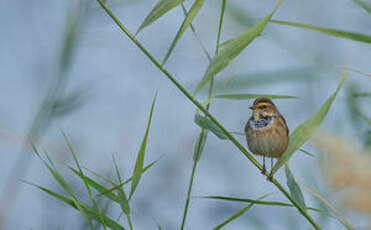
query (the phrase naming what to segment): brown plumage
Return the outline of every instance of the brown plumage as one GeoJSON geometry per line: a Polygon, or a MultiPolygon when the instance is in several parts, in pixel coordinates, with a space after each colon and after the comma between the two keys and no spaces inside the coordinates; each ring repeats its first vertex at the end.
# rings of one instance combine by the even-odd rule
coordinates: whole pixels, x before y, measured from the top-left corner
{"type": "MultiPolygon", "coordinates": [[[[257,98],[254,102],[252,107],[249,108],[253,110],[252,115],[248,121],[245,127],[246,137],[248,146],[251,152],[256,155],[263,155],[263,173],[265,173],[265,156],[272,158],[279,158],[286,150],[288,145],[289,139],[288,135],[289,131],[285,120],[275,105],[270,99],[266,98],[257,98]]],[[[271,160],[272,165],[274,160],[271,160]]]]}

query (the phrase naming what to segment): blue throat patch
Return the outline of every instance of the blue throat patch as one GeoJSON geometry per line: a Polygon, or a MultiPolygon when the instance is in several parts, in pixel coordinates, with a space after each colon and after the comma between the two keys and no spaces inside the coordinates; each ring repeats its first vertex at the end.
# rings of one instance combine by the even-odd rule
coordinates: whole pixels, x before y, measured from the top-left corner
{"type": "Polygon", "coordinates": [[[268,126],[272,121],[272,119],[271,118],[267,118],[265,119],[254,121],[253,122],[255,127],[258,128],[262,128],[268,126]]]}

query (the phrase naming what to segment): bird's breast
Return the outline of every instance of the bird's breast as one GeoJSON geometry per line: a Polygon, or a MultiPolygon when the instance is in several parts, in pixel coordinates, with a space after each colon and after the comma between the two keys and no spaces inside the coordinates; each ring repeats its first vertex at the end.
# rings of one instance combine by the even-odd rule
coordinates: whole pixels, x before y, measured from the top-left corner
{"type": "Polygon", "coordinates": [[[286,150],[288,143],[288,136],[286,132],[286,128],[279,125],[277,120],[273,118],[262,121],[254,121],[252,118],[248,123],[246,129],[246,133],[247,143],[251,151],[255,154],[259,155],[263,155],[273,157],[278,157],[286,150]]]}

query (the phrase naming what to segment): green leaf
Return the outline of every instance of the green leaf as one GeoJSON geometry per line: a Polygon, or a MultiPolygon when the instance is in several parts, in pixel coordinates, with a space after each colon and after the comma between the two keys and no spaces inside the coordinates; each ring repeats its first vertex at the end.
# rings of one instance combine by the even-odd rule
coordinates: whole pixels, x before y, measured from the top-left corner
{"type": "Polygon", "coordinates": [[[309,186],[298,180],[297,180],[304,188],[320,201],[327,207],[334,212],[337,216],[331,216],[335,218],[347,228],[345,229],[347,229],[351,230],[356,229],[349,220],[342,215],[338,209],[337,209],[328,201],[317,192],[313,189],[309,187],[309,186]]]}
{"type": "Polygon", "coordinates": [[[69,194],[72,199],[72,201],[76,207],[80,212],[88,224],[91,229],[93,229],[91,221],[88,215],[85,210],[81,207],[80,203],[70,187],[64,179],[59,173],[55,167],[48,154],[45,154],[47,158],[50,163],[50,165],[44,160],[41,157],[36,147],[37,146],[32,145],[32,147],[34,151],[39,158],[44,164],[47,168],[54,178],[65,191],[69,194]]]}
{"type": "Polygon", "coordinates": [[[194,149],[194,155],[193,157],[194,161],[198,161],[200,158],[202,154],[205,143],[207,138],[208,132],[206,129],[202,129],[200,133],[199,138],[198,137],[197,142],[194,149]]]}
{"type": "MultiPolygon", "coordinates": [[[[96,196],[99,196],[104,195],[118,189],[119,188],[133,180],[131,176],[130,178],[119,184],[112,187],[113,188],[102,190],[104,191],[100,191],[101,193],[96,196]]],[[[160,160],[156,160],[154,161],[146,166],[146,167],[143,168],[142,173],[146,172],[149,168],[151,168],[154,164],[158,162],[160,160]]]]}
{"type": "Polygon", "coordinates": [[[228,66],[230,62],[242,52],[255,38],[259,36],[264,29],[267,23],[282,2],[283,1],[279,0],[278,4],[272,12],[258,23],[230,41],[226,41],[219,53],[215,56],[210,64],[207,69],[205,74],[203,78],[197,87],[194,94],[198,93],[211,79],[214,76],[228,66]]]}
{"type": "Polygon", "coordinates": [[[303,209],[306,207],[304,197],[302,192],[299,186],[296,182],[290,170],[288,165],[287,164],[285,165],[286,181],[287,185],[290,191],[292,197],[301,205],[303,209]]]}
{"type": "Polygon", "coordinates": [[[98,222],[103,223],[101,222],[101,218],[102,216],[105,225],[114,230],[125,230],[125,228],[120,225],[116,222],[108,217],[102,214],[100,215],[94,210],[89,207],[82,204],[79,204],[80,208],[77,207],[75,201],[74,201],[52,191],[41,186],[26,182],[27,183],[38,188],[39,189],[56,198],[60,200],[74,208],[80,211],[82,211],[79,209],[81,209],[86,213],[88,217],[94,219],[98,222]]]}
{"type": "Polygon", "coordinates": [[[202,128],[207,129],[209,130],[219,138],[222,139],[228,139],[228,138],[224,133],[214,122],[209,119],[202,116],[198,114],[196,114],[194,120],[195,123],[202,128]]]}
{"type": "Polygon", "coordinates": [[[256,22],[255,18],[250,14],[246,12],[246,10],[237,3],[238,4],[232,2],[228,3],[227,13],[228,17],[240,24],[242,26],[251,26],[254,24],[254,20],[256,22]]]}
{"type": "Polygon", "coordinates": [[[369,13],[371,14],[371,4],[364,2],[360,0],[353,0],[353,1],[369,13]]]}
{"type": "Polygon", "coordinates": [[[314,31],[315,31],[329,35],[334,37],[338,37],[356,41],[360,42],[371,43],[371,35],[364,34],[339,30],[327,28],[319,27],[312,26],[304,24],[291,22],[285,21],[274,20],[270,20],[269,22],[277,24],[292,26],[300,28],[307,29],[314,31]]]}
{"type": "Polygon", "coordinates": [[[150,128],[152,116],[155,104],[156,98],[156,96],[155,96],[151,107],[149,119],[147,125],[146,131],[138,153],[134,170],[132,178],[131,190],[130,191],[129,200],[130,200],[135,191],[137,186],[139,183],[143,170],[144,159],[147,142],[149,130],[150,128]]]}
{"type": "MultiPolygon", "coordinates": [[[[117,203],[118,204],[120,204],[120,198],[114,194],[109,191],[108,193],[108,188],[107,188],[104,186],[95,181],[91,178],[87,176],[85,176],[86,181],[96,190],[102,194],[104,193],[105,196],[109,199],[117,203]]],[[[72,172],[73,172],[77,175],[82,178],[82,177],[81,173],[71,167],[69,167],[72,172]]]]}
{"type": "Polygon", "coordinates": [[[253,203],[251,203],[240,210],[225,221],[219,225],[212,229],[214,230],[218,230],[222,228],[229,223],[237,218],[243,214],[248,210],[255,204],[253,203]]]}
{"type": "MultiPolygon", "coordinates": [[[[262,205],[276,206],[289,207],[294,207],[294,205],[288,203],[273,201],[266,201],[256,200],[245,198],[226,197],[224,196],[200,196],[202,197],[197,197],[195,198],[200,198],[213,199],[229,201],[236,202],[252,203],[262,205]]],[[[340,222],[343,225],[348,228],[347,224],[342,220],[338,217],[333,215],[326,211],[319,209],[310,207],[306,207],[306,209],[313,211],[318,212],[333,218],[340,222]]]]}
{"type": "Polygon", "coordinates": [[[220,44],[220,48],[222,49],[224,47],[228,44],[234,41],[232,40],[234,39],[230,39],[230,40],[225,41],[220,44]]]}
{"type": "Polygon", "coordinates": [[[312,157],[316,157],[316,155],[305,150],[300,148],[299,150],[305,154],[307,154],[307,155],[312,157]]]}
{"type": "MultiPolygon", "coordinates": [[[[237,212],[225,221],[219,225],[214,228],[214,230],[218,230],[220,229],[232,221],[236,219],[246,212],[249,209],[254,205],[254,203],[250,203],[250,204],[246,206],[237,212]]],[[[257,199],[258,200],[259,200],[263,199],[266,195],[263,196],[257,199]]]]}
{"type": "Polygon", "coordinates": [[[318,77],[319,73],[318,69],[310,67],[290,68],[284,69],[279,69],[271,71],[264,71],[252,73],[232,75],[228,77],[228,84],[226,87],[225,84],[226,84],[224,80],[218,79],[215,82],[215,90],[220,91],[229,91],[234,92],[241,89],[246,91],[246,88],[253,88],[256,86],[268,85],[272,85],[285,82],[293,83],[306,81],[310,81],[318,77]]]}
{"type": "Polygon", "coordinates": [[[144,28],[156,21],[158,19],[166,13],[175,7],[183,2],[185,0],[159,0],[156,5],[155,5],[151,11],[144,20],[138,29],[136,33],[136,35],[144,28]]]}
{"type": "MultiPolygon", "coordinates": [[[[197,34],[195,29],[193,25],[191,24],[193,23],[190,23],[190,27],[194,36],[198,42],[200,46],[200,47],[206,56],[209,62],[210,62],[212,58],[211,57],[207,50],[203,44],[201,40],[197,34]]],[[[185,17],[187,17],[187,12],[185,7],[183,3],[182,2],[181,7],[185,17]]]]}
{"type": "Polygon", "coordinates": [[[353,92],[352,97],[371,97],[371,93],[354,93],[353,92]]]}
{"type": "Polygon", "coordinates": [[[355,85],[350,85],[349,84],[347,93],[348,95],[347,102],[349,110],[348,108],[351,117],[353,118],[352,121],[353,122],[357,125],[361,125],[363,123],[360,123],[361,121],[362,120],[366,122],[370,125],[371,125],[371,119],[363,112],[359,103],[356,99],[359,97],[366,97],[368,96],[367,93],[358,93],[357,89],[355,85]]]}
{"type": "Polygon", "coordinates": [[[288,162],[290,158],[295,152],[297,150],[307,141],[308,141],[321,124],[326,116],[342,85],[344,81],[345,77],[345,70],[344,68],[341,79],[335,91],[328,99],[320,108],[320,109],[304,122],[298,126],[290,136],[288,148],[285,152],[279,159],[274,166],[271,173],[274,173],[281,167],[288,162]]]}
{"type": "Polygon", "coordinates": [[[280,206],[284,206],[293,207],[293,205],[288,203],[279,202],[273,201],[264,201],[251,199],[245,198],[226,197],[224,196],[200,196],[202,197],[197,197],[200,198],[214,199],[223,200],[237,202],[245,202],[257,204],[263,205],[280,206]]]}
{"type": "Polygon", "coordinates": [[[254,99],[260,97],[265,97],[273,99],[288,99],[296,98],[298,97],[294,96],[276,95],[266,94],[220,94],[222,95],[217,95],[213,97],[216,98],[224,99],[237,100],[245,100],[254,99]]]}
{"type": "MultiPolygon", "coordinates": [[[[120,199],[120,205],[122,209],[125,213],[125,214],[129,216],[130,214],[130,208],[128,200],[125,192],[122,186],[117,189],[117,193],[120,199]]],[[[121,183],[121,177],[118,166],[115,159],[113,155],[112,154],[112,158],[114,163],[115,169],[119,183],[121,183]]]]}
{"type": "MultiPolygon", "coordinates": [[[[84,8],[86,7],[86,3],[82,2],[78,2],[77,6],[72,9],[67,16],[67,26],[63,34],[65,35],[64,38],[62,50],[59,62],[60,72],[61,70],[61,75],[59,75],[59,83],[65,82],[68,77],[68,74],[66,74],[68,70],[73,62],[74,50],[79,32],[79,26],[81,22],[84,15],[84,8]]],[[[58,90],[56,93],[58,94],[58,90]]],[[[63,83],[62,86],[63,88],[63,83]]]]}
{"type": "Polygon", "coordinates": [[[162,230],[162,228],[160,224],[161,223],[158,223],[156,219],[153,218],[154,222],[156,223],[157,227],[158,230],[162,230]]]}
{"type": "Polygon", "coordinates": [[[86,188],[97,212],[100,218],[100,222],[103,226],[105,230],[107,229],[106,226],[105,222],[97,203],[92,193],[91,189],[87,180],[78,161],[77,157],[71,144],[68,139],[66,134],[63,132],[62,132],[68,147],[71,152],[72,155],[75,163],[81,175],[80,177],[84,182],[86,188]]]}
{"type": "Polygon", "coordinates": [[[81,107],[84,103],[86,99],[86,93],[84,89],[79,88],[75,90],[66,96],[62,97],[64,98],[59,98],[54,102],[52,110],[52,115],[56,117],[59,117],[64,116],[71,113],[81,107]]]}
{"type": "Polygon", "coordinates": [[[216,56],[218,54],[220,45],[221,32],[224,18],[224,15],[226,7],[226,0],[222,0],[222,4],[221,9],[220,16],[218,29],[217,40],[215,52],[216,56]]]}
{"type": "Polygon", "coordinates": [[[165,64],[171,54],[177,43],[187,28],[192,22],[195,17],[202,6],[205,0],[195,0],[183,22],[170,46],[169,50],[168,50],[162,63],[162,65],[166,65],[165,64]]]}

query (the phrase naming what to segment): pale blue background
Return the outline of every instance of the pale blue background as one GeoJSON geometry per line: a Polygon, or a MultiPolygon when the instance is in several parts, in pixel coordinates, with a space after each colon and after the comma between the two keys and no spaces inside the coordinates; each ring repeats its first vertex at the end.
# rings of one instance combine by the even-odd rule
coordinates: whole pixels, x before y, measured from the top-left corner
{"type": "MultiPolygon", "coordinates": [[[[148,163],[161,157],[160,161],[144,175],[131,204],[134,229],[156,229],[155,219],[166,229],[178,229],[180,225],[192,163],[193,148],[200,129],[192,122],[196,109],[128,39],[96,3],[92,2],[86,11],[80,26],[69,75],[68,92],[80,87],[87,90],[85,105],[69,115],[54,121],[42,139],[40,146],[48,151],[56,161],[72,163],[60,130],[64,130],[70,138],[83,165],[103,174],[113,175],[112,153],[118,160],[124,178],[131,176],[139,146],[144,133],[153,96],[158,91],[158,96],[149,137],[145,162],[148,163]]],[[[38,0],[32,1],[0,0],[0,191],[4,191],[7,178],[20,151],[24,138],[45,94],[58,71],[58,63],[68,11],[77,1],[60,1],[38,0]]],[[[339,69],[329,68],[330,64],[345,65],[371,74],[371,45],[328,36],[309,31],[269,23],[264,33],[236,58],[217,78],[225,79],[232,74],[245,74],[247,79],[255,73],[303,67],[306,71],[297,73],[298,81],[284,81],[273,84],[247,84],[237,92],[294,95],[300,98],[295,100],[276,100],[277,105],[286,118],[291,131],[314,112],[335,88],[341,74],[339,69]]],[[[270,191],[269,200],[285,201],[285,199],[232,144],[218,139],[210,134],[196,173],[193,195],[220,195],[250,198],[254,199],[270,191]]],[[[3,225],[4,229],[83,229],[84,222],[80,214],[50,196],[20,181],[24,179],[57,191],[62,191],[40,161],[32,155],[29,170],[20,178],[11,178],[21,183],[13,209],[3,225]]],[[[286,0],[272,18],[371,34],[371,15],[350,0],[315,1],[300,1],[286,0]]],[[[165,67],[191,91],[207,69],[208,62],[189,28],[179,42],[165,67]]],[[[260,224],[265,229],[311,229],[310,225],[295,209],[263,206],[255,206],[242,217],[228,225],[225,229],[257,229],[260,224]]],[[[350,82],[358,85],[360,91],[371,92],[370,78],[354,73],[348,73],[345,85],[335,102],[322,127],[356,139],[367,130],[366,126],[358,130],[353,126],[346,102],[346,89],[350,82]]],[[[158,60],[162,60],[183,18],[182,9],[176,8],[139,34],[138,38],[158,60]]],[[[186,229],[211,229],[241,208],[242,204],[211,200],[193,199],[191,203],[186,229]]],[[[214,100],[210,111],[231,131],[241,131],[250,114],[248,107],[253,101],[214,100]]],[[[199,36],[210,53],[214,53],[221,1],[206,1],[194,23],[199,36]]],[[[133,34],[156,1],[125,0],[108,5],[133,34]]],[[[327,188],[318,168],[317,160],[299,152],[291,159],[291,169],[296,176],[316,189],[327,188]]],[[[256,20],[268,14],[274,6],[275,1],[231,0],[227,4],[239,5],[244,12],[256,20]]],[[[249,27],[240,24],[227,14],[223,28],[222,41],[226,41],[249,27]]],[[[90,201],[82,183],[62,165],[57,164],[84,202],[90,201]]],[[[368,217],[343,210],[356,226],[364,226],[368,217]]],[[[109,212],[114,219],[119,215],[120,208],[113,204],[109,212]]],[[[308,205],[319,207],[310,194],[304,191],[308,205]]],[[[331,220],[324,229],[342,229],[336,221],[331,220]]],[[[360,98],[365,113],[370,114],[369,100],[360,98]]],[[[326,195],[325,190],[319,190],[336,205],[336,194],[326,195]]],[[[285,185],[282,169],[276,176],[285,185]]],[[[308,143],[304,148],[317,153],[308,143]]],[[[185,5],[189,8],[192,2],[188,0],[185,5]]],[[[237,138],[245,145],[244,137],[237,138]]],[[[126,218],[121,221],[126,226],[126,218]]]]}

